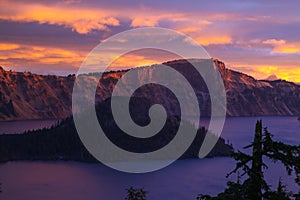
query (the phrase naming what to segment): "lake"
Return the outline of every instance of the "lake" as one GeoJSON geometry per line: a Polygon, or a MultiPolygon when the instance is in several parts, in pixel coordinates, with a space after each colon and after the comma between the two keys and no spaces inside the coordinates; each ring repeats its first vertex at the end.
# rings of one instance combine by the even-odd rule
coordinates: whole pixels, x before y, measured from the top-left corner
{"type": "MultiPolygon", "coordinates": [[[[224,190],[225,185],[228,180],[236,180],[236,175],[231,176],[230,179],[225,178],[226,174],[234,168],[234,161],[230,158],[211,158],[213,159],[190,160],[181,160],[159,171],[143,174],[131,174],[115,171],[101,164],[92,164],[73,162],[63,162],[65,161],[54,162],[34,161],[10,162],[0,165],[0,180],[2,184],[3,193],[0,193],[0,199],[10,200],[27,199],[33,200],[38,199],[48,200],[57,199],[65,199],[82,200],[89,199],[93,200],[100,199],[106,199],[111,200],[124,199],[126,193],[125,189],[131,186],[138,187],[144,187],[149,193],[147,198],[151,200],[170,199],[178,200],[193,199],[200,193],[216,194],[224,190]]],[[[262,119],[264,126],[268,126],[275,139],[291,144],[300,144],[300,124],[296,117],[241,117],[227,119],[221,136],[227,140],[239,149],[248,144],[253,139],[254,127],[257,119],[262,119]]],[[[288,177],[282,165],[273,163],[266,161],[270,168],[265,175],[270,184],[276,187],[280,177],[290,190],[296,191],[300,188],[293,183],[293,177],[288,177]]],[[[10,126],[18,126],[18,122],[11,122],[10,126]]]]}

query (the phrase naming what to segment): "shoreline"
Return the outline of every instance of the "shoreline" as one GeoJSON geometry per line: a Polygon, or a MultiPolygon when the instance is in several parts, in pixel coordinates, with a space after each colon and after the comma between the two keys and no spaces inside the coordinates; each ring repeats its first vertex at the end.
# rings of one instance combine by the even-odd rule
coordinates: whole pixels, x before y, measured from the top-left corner
{"type": "MultiPolygon", "coordinates": [[[[47,120],[59,121],[67,118],[33,118],[31,119],[10,119],[6,120],[0,119],[0,123],[5,122],[18,122],[35,121],[49,121],[47,120]]],[[[250,115],[232,116],[228,116],[227,114],[226,118],[239,118],[256,117],[299,117],[299,115],[250,115]]],[[[201,118],[205,119],[209,119],[211,117],[209,116],[201,116],[201,118]]],[[[191,118],[195,118],[198,116],[184,116],[183,119],[184,117],[191,118]]]]}

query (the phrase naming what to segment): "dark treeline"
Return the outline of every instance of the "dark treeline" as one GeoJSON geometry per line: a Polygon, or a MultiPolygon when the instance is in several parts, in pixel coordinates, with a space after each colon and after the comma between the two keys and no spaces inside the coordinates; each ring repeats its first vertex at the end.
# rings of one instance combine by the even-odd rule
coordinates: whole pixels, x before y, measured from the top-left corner
{"type": "MultiPolygon", "coordinates": [[[[89,153],[81,142],[76,130],[73,119],[74,118],[70,117],[61,121],[57,124],[51,127],[38,130],[24,132],[23,134],[8,134],[0,135],[0,162],[3,162],[17,160],[69,160],[89,162],[97,162],[89,153]]],[[[180,118],[175,116],[168,116],[166,123],[160,132],[154,136],[146,139],[135,138],[127,135],[118,128],[113,119],[110,108],[110,101],[108,100],[97,105],[96,109],[97,111],[99,121],[108,138],[117,145],[126,150],[137,152],[147,152],[159,149],[164,146],[172,140],[176,134],[180,122],[180,118]]],[[[134,118],[137,123],[142,125],[149,123],[149,117],[147,114],[143,115],[151,105],[146,99],[136,98],[131,101],[131,112],[132,116],[139,116],[134,118]]],[[[190,158],[197,158],[200,147],[206,134],[206,130],[203,127],[197,130],[197,135],[189,149],[182,155],[181,159],[190,158]]],[[[207,157],[220,156],[229,156],[233,150],[231,146],[226,144],[224,140],[220,138],[214,148],[207,157]]],[[[194,129],[194,126],[184,121],[184,125],[194,129]]]]}
{"type": "Polygon", "coordinates": [[[38,130],[25,132],[22,134],[16,134],[0,135],[0,161],[2,162],[16,160],[56,160],[58,159],[71,160],[94,161],[93,157],[91,157],[82,144],[76,132],[75,125],[74,127],[72,118],[68,118],[63,120],[58,124],[51,127],[38,130]]]}

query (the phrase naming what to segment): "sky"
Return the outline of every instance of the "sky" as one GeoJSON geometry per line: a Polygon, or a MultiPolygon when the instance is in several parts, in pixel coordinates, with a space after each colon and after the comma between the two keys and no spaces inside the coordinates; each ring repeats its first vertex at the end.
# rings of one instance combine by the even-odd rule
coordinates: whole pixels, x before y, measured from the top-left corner
{"type": "MultiPolygon", "coordinates": [[[[258,79],[263,79],[274,74],[279,78],[300,83],[300,16],[299,12],[300,2],[293,0],[282,0],[264,1],[258,0],[246,1],[238,0],[226,1],[222,0],[208,1],[190,0],[184,1],[180,0],[164,1],[136,0],[59,0],[45,1],[29,0],[25,1],[21,0],[10,1],[0,0],[0,65],[8,70],[23,71],[30,71],[35,73],[64,75],[75,73],[90,51],[97,45],[111,36],[124,31],[140,27],[159,27],[172,29],[188,35],[204,47],[211,56],[225,62],[227,67],[253,76],[258,79]]],[[[163,61],[167,58],[164,53],[151,53],[144,51],[140,51],[122,57],[116,61],[117,65],[131,66],[146,65],[163,61]]]]}

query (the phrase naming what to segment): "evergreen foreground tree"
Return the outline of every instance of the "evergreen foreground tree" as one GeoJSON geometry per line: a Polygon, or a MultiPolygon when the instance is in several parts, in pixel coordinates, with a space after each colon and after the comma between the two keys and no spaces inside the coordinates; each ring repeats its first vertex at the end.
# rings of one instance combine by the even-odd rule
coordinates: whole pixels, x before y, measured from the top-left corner
{"type": "Polygon", "coordinates": [[[126,196],[125,200],[146,200],[146,196],[147,192],[142,188],[140,189],[136,189],[131,186],[128,190],[127,188],[127,198],[126,196]]]}
{"type": "Polygon", "coordinates": [[[243,148],[252,148],[252,155],[248,155],[239,151],[232,154],[232,157],[237,161],[235,169],[227,175],[227,177],[234,173],[239,173],[239,170],[243,172],[241,176],[247,176],[246,180],[242,183],[240,183],[240,177],[237,183],[231,182],[227,183],[228,188],[223,192],[214,197],[200,194],[197,198],[199,200],[223,200],[227,199],[234,200],[259,200],[263,199],[270,200],[288,200],[293,199],[300,200],[300,189],[297,195],[289,192],[279,179],[277,191],[271,191],[269,186],[264,178],[264,170],[268,168],[263,162],[263,158],[268,158],[275,162],[281,162],[290,176],[294,172],[296,177],[295,182],[300,186],[300,146],[294,146],[271,140],[273,136],[265,127],[263,134],[262,121],[257,121],[255,131],[255,135],[253,143],[243,148]]]}

